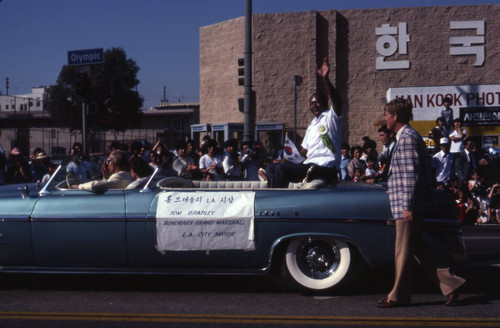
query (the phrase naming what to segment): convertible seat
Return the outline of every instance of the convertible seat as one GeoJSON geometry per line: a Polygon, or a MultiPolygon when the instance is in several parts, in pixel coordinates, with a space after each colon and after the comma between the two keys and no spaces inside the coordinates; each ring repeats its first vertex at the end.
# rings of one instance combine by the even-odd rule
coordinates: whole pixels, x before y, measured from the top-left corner
{"type": "Polygon", "coordinates": [[[140,178],[130,183],[125,189],[125,190],[129,190],[133,189],[140,188],[144,187],[148,181],[150,177],[149,176],[147,177],[140,178]]]}
{"type": "Polygon", "coordinates": [[[294,183],[289,183],[288,188],[289,189],[317,189],[322,187],[326,185],[327,184],[326,180],[320,179],[315,179],[311,181],[304,183],[300,182],[294,183]]]}
{"type": "Polygon", "coordinates": [[[231,189],[242,190],[261,189],[265,189],[269,187],[267,181],[193,181],[193,187],[201,189],[231,189]]]}
{"type": "Polygon", "coordinates": [[[268,183],[260,181],[206,181],[190,180],[177,177],[169,177],[159,181],[157,184],[158,187],[162,189],[180,188],[209,189],[222,189],[241,190],[264,189],[268,188],[268,183]]]}

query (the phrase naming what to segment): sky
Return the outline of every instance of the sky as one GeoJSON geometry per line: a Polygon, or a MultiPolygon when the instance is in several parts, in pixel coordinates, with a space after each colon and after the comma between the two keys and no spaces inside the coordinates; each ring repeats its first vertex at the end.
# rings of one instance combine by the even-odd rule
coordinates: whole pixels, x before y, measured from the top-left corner
{"type": "MultiPolygon", "coordinates": [[[[163,98],[163,91],[166,86],[166,97],[171,102],[199,102],[199,27],[203,27],[245,15],[245,0],[93,0],[78,1],[57,0],[0,0],[0,92],[6,95],[6,78],[9,77],[9,95],[31,94],[31,87],[47,86],[55,84],[63,65],[67,64],[67,52],[72,50],[119,47],[124,49],[128,57],[134,60],[140,69],[138,75],[140,82],[137,89],[144,99],[144,108],[157,106],[163,98]]],[[[357,9],[478,4],[477,0],[434,0],[430,1],[396,0],[362,0],[338,1],[316,0],[252,0],[253,14],[338,9],[357,9]]],[[[494,1],[480,0],[481,4],[500,3],[500,0],[494,1]]]]}

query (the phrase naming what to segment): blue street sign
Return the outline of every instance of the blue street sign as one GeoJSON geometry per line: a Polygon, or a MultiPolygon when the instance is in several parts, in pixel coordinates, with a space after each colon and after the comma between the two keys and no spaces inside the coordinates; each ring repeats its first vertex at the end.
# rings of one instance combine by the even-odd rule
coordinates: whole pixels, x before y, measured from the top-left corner
{"type": "Polygon", "coordinates": [[[68,65],[81,65],[96,64],[103,63],[104,61],[103,48],[95,48],[97,49],[92,49],[78,50],[68,51],[68,65]]]}

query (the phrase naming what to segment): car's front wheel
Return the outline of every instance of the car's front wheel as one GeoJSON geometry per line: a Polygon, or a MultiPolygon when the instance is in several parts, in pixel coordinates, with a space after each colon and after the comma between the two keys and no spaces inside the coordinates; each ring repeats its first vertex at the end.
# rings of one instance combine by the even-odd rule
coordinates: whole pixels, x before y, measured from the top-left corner
{"type": "Polygon", "coordinates": [[[295,238],[289,242],[285,255],[282,272],[288,280],[292,280],[292,283],[304,290],[314,291],[318,292],[327,290],[340,285],[347,279],[349,270],[353,262],[353,255],[349,246],[345,241],[339,238],[317,237],[307,237],[295,238]]]}

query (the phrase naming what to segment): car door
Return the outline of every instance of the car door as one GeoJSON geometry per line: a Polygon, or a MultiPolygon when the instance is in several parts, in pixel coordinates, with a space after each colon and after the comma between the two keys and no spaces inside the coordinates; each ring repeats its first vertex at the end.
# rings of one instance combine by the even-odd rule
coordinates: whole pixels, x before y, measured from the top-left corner
{"type": "MultiPolygon", "coordinates": [[[[203,270],[226,269],[247,267],[253,263],[256,252],[252,249],[234,249],[212,250],[190,250],[168,251],[163,251],[159,249],[157,235],[157,209],[159,196],[165,191],[159,191],[151,200],[151,204],[145,221],[147,224],[147,238],[143,241],[147,243],[148,260],[154,267],[173,269],[184,269],[203,270]]],[[[196,190],[191,192],[184,192],[184,195],[189,194],[193,196],[197,196],[196,190]]],[[[189,209],[191,205],[187,204],[184,208],[189,209]]]]}
{"type": "Polygon", "coordinates": [[[122,267],[127,265],[127,253],[124,190],[109,190],[102,194],[95,194],[89,191],[77,190],[55,190],[40,198],[32,214],[32,229],[33,251],[39,265],[55,266],[110,267],[122,267]]]}
{"type": "Polygon", "coordinates": [[[31,193],[35,195],[30,196],[26,189],[22,190],[25,187],[21,185],[6,185],[0,187],[0,266],[31,266],[35,264],[31,246],[31,231],[30,218],[34,207],[38,199],[36,196],[36,188],[31,188],[31,193]]]}

